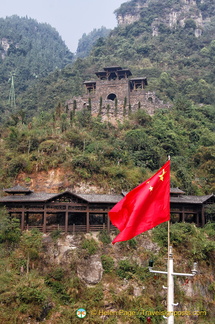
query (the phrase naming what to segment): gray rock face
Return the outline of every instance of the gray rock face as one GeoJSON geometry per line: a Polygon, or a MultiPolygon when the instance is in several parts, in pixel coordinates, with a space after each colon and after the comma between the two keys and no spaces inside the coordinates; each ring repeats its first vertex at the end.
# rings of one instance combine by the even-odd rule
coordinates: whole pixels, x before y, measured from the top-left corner
{"type": "Polygon", "coordinates": [[[80,278],[88,284],[97,284],[102,279],[103,269],[100,257],[97,255],[94,255],[90,256],[86,259],[82,259],[78,264],[77,269],[77,273],[80,278]]]}

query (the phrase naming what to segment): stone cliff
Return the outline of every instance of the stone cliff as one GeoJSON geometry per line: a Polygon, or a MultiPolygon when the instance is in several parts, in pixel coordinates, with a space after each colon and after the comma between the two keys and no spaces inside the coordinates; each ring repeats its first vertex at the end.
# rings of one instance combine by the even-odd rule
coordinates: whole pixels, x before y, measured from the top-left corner
{"type": "MultiPolygon", "coordinates": [[[[210,18],[203,17],[202,13],[198,5],[199,1],[195,0],[180,0],[171,6],[165,8],[164,15],[161,15],[155,18],[154,19],[151,25],[152,31],[153,36],[159,36],[159,28],[158,28],[160,24],[165,24],[168,28],[173,29],[179,26],[181,27],[185,27],[188,20],[193,21],[193,25],[194,33],[196,37],[200,37],[205,25],[210,22],[210,18]]],[[[144,14],[143,8],[147,8],[153,10],[152,4],[156,4],[156,1],[150,0],[138,0],[132,3],[132,7],[126,4],[122,4],[128,6],[121,11],[120,9],[116,10],[116,15],[119,26],[124,26],[139,21],[144,14]]],[[[200,0],[201,5],[205,0],[200,0]]]]}

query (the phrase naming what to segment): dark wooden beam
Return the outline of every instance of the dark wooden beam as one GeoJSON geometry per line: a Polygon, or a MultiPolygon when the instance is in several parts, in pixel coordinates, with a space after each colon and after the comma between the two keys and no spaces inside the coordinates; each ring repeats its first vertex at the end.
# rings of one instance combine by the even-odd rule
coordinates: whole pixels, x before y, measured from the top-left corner
{"type": "Polygon", "coordinates": [[[86,232],[88,233],[90,229],[89,214],[89,206],[87,207],[86,218],[86,232]]]}
{"type": "Polygon", "coordinates": [[[43,221],[43,233],[46,233],[46,227],[47,217],[46,204],[44,206],[43,221]]]}
{"type": "Polygon", "coordinates": [[[25,210],[24,206],[22,206],[21,213],[22,213],[21,216],[21,229],[23,232],[24,228],[25,216],[25,210]]]}
{"type": "Polygon", "coordinates": [[[66,206],[65,217],[65,233],[68,233],[68,205],[66,206]]]}

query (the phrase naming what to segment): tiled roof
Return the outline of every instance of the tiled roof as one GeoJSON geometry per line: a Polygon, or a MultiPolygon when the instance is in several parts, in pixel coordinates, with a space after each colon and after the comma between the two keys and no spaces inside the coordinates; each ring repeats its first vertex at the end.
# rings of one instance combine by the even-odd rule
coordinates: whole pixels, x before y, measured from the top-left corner
{"type": "MultiPolygon", "coordinates": [[[[56,199],[60,196],[62,196],[65,194],[69,194],[84,200],[90,203],[111,203],[115,204],[121,200],[128,192],[123,192],[119,195],[107,194],[79,194],[73,193],[69,191],[66,191],[62,193],[34,193],[32,192],[26,195],[13,195],[7,196],[0,198],[0,203],[15,202],[45,202],[51,200],[56,199]]],[[[201,204],[205,202],[211,198],[215,197],[212,193],[212,195],[198,196],[189,196],[181,195],[177,197],[170,197],[170,201],[171,203],[201,204]]]]}
{"type": "Polygon", "coordinates": [[[182,194],[186,193],[177,187],[175,188],[170,188],[170,193],[182,194]]]}
{"type": "Polygon", "coordinates": [[[57,196],[57,194],[43,193],[32,193],[28,195],[19,195],[7,196],[0,198],[0,202],[44,202],[57,196]]]}
{"type": "MultiPolygon", "coordinates": [[[[186,193],[177,187],[175,188],[170,188],[170,194],[174,194],[172,193],[177,194],[183,194],[186,193]]],[[[129,192],[122,191],[123,196],[124,196],[129,192]]]]}
{"type": "Polygon", "coordinates": [[[212,197],[214,197],[213,193],[212,195],[198,196],[184,196],[174,197],[170,197],[170,202],[173,203],[178,203],[195,204],[201,204],[205,202],[212,197]]]}
{"type": "Polygon", "coordinates": [[[32,193],[28,195],[19,195],[7,196],[0,198],[0,202],[42,202],[49,201],[47,200],[58,198],[59,196],[63,196],[66,193],[68,193],[86,201],[90,203],[116,203],[123,198],[122,195],[118,195],[98,194],[79,194],[73,193],[69,191],[65,191],[65,192],[59,194],[43,193],[32,193]]]}
{"type": "Polygon", "coordinates": [[[144,77],[138,77],[134,78],[131,78],[130,81],[136,81],[141,80],[145,80],[148,78],[144,77]]]}
{"type": "Polygon", "coordinates": [[[117,195],[99,194],[78,194],[75,196],[77,196],[84,199],[88,202],[93,203],[116,203],[122,199],[124,197],[121,195],[117,195]]]}
{"type": "Polygon", "coordinates": [[[29,193],[34,192],[29,189],[19,185],[15,185],[17,186],[11,187],[13,188],[3,189],[4,192],[11,193],[29,193]]]}

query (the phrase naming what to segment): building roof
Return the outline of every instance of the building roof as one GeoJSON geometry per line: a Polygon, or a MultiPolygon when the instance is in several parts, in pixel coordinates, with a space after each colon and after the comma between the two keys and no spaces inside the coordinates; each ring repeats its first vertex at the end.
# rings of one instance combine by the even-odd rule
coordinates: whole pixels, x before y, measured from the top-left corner
{"type": "Polygon", "coordinates": [[[85,81],[82,83],[87,84],[96,84],[96,81],[85,81]]]}
{"type": "Polygon", "coordinates": [[[148,79],[145,77],[137,77],[135,78],[131,78],[130,81],[139,81],[144,80],[145,81],[148,79]]]}
{"type": "MultiPolygon", "coordinates": [[[[176,197],[172,196],[170,196],[170,200],[171,203],[188,204],[202,204],[206,202],[208,200],[213,197],[215,197],[213,194],[209,195],[200,196],[184,195],[182,197],[182,194],[184,194],[184,191],[183,191],[178,188],[170,188],[170,195],[173,193],[176,193],[180,195],[176,197]]],[[[126,196],[128,192],[124,192],[123,190],[122,195],[125,196],[126,196]]]]}
{"type": "MultiPolygon", "coordinates": [[[[45,202],[56,199],[61,196],[68,195],[74,196],[89,203],[111,203],[115,204],[121,200],[128,192],[123,192],[120,194],[77,194],[68,190],[61,193],[44,193],[46,192],[35,193],[31,191],[29,194],[21,195],[11,195],[0,198],[0,203],[31,202],[45,202]]],[[[208,201],[210,198],[215,197],[212,193],[211,195],[198,196],[184,195],[180,195],[176,197],[170,195],[170,203],[189,204],[202,204],[208,201]]],[[[171,191],[179,193],[185,193],[177,188],[171,188],[171,191]]],[[[12,188],[12,192],[14,194],[14,189],[12,188]]],[[[21,190],[20,187],[19,185],[18,189],[21,190]]],[[[7,191],[5,192],[12,193],[8,191],[7,191]]],[[[21,191],[16,191],[18,193],[21,191]]]]}
{"type": "Polygon", "coordinates": [[[170,201],[171,203],[192,204],[202,204],[209,200],[211,198],[215,196],[212,194],[213,195],[196,196],[184,196],[174,197],[170,197],[170,201]]]}
{"type": "Polygon", "coordinates": [[[0,198],[0,202],[5,202],[3,203],[12,202],[44,202],[50,199],[56,198],[55,197],[59,194],[41,193],[33,193],[33,192],[27,195],[13,195],[7,196],[0,198]]]}
{"type": "Polygon", "coordinates": [[[170,188],[170,194],[183,194],[186,193],[177,187],[175,188],[170,188]]]}
{"type": "MultiPolygon", "coordinates": [[[[99,71],[94,73],[98,76],[106,76],[107,74],[107,72],[115,72],[119,75],[122,75],[126,73],[128,77],[129,76],[132,75],[131,71],[128,69],[122,69],[121,67],[117,66],[113,66],[111,67],[107,67],[103,68],[103,71],[99,71]]],[[[146,79],[145,77],[144,80],[146,79]]]]}
{"type": "Polygon", "coordinates": [[[0,198],[0,203],[15,202],[45,202],[51,200],[56,199],[60,196],[67,194],[71,195],[86,201],[86,202],[93,203],[116,203],[120,200],[122,199],[122,195],[118,195],[98,194],[79,194],[73,193],[69,191],[65,191],[61,193],[33,193],[26,195],[22,195],[24,196],[17,195],[7,196],[0,198]]]}
{"type": "Polygon", "coordinates": [[[106,71],[115,70],[121,70],[123,69],[119,66],[112,66],[108,67],[106,67],[102,68],[106,71]]]}
{"type": "Polygon", "coordinates": [[[78,194],[77,196],[84,199],[88,202],[93,203],[116,203],[120,201],[123,197],[122,195],[117,195],[99,194],[78,194]]]}
{"type": "Polygon", "coordinates": [[[20,186],[19,184],[15,186],[7,189],[3,189],[4,192],[10,193],[14,194],[12,193],[30,193],[34,192],[32,191],[28,188],[26,188],[22,186],[20,186]]]}

